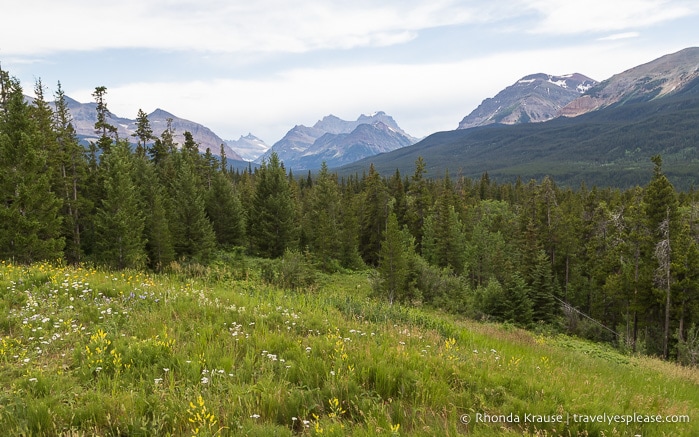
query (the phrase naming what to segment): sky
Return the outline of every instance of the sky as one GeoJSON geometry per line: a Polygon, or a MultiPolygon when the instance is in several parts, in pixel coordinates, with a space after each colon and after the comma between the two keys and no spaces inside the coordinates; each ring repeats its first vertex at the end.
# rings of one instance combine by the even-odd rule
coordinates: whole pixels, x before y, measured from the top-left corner
{"type": "Polygon", "coordinates": [[[531,73],[560,75],[579,72],[599,81],[682,48],[699,46],[699,3],[695,0],[424,0],[127,0],[100,2],[89,0],[4,0],[4,17],[0,32],[0,66],[21,81],[25,94],[30,95],[38,78],[52,97],[59,80],[66,95],[84,103],[94,101],[91,95],[97,85],[107,87],[106,103],[113,114],[134,119],[139,109],[149,113],[158,108],[207,126],[224,139],[234,140],[251,133],[271,145],[297,124],[309,126],[330,113],[348,121],[381,110],[392,116],[403,130],[416,137],[452,129],[484,100],[531,73]]]}

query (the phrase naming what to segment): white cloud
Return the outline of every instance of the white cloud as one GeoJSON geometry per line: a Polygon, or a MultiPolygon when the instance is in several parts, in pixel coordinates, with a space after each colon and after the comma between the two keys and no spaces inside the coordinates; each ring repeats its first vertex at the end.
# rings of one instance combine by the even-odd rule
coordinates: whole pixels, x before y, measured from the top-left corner
{"type": "Polygon", "coordinates": [[[625,32],[623,33],[618,33],[614,34],[604,37],[598,38],[599,41],[614,41],[623,39],[636,38],[640,36],[640,32],[625,32]]]}
{"type": "Polygon", "coordinates": [[[557,0],[522,0],[523,6],[528,9],[535,11],[541,18],[535,28],[529,29],[532,33],[553,34],[574,34],[592,32],[599,32],[620,31],[628,29],[641,28],[696,14],[699,9],[695,2],[680,0],[591,0],[584,2],[568,2],[557,0]]]}
{"type": "Polygon", "coordinates": [[[59,2],[52,0],[11,0],[11,4],[4,9],[12,12],[0,29],[0,41],[4,41],[2,52],[13,54],[31,54],[73,50],[95,50],[109,48],[148,48],[178,50],[195,50],[230,53],[241,52],[302,52],[316,49],[390,45],[404,42],[414,37],[416,31],[432,27],[465,23],[479,18],[464,2],[450,0],[373,1],[283,0],[230,1],[224,0],[182,0],[175,3],[163,0],[123,0],[119,2],[94,2],[90,0],[67,0],[59,2]],[[27,31],[27,27],[43,30],[39,32],[27,31]]]}

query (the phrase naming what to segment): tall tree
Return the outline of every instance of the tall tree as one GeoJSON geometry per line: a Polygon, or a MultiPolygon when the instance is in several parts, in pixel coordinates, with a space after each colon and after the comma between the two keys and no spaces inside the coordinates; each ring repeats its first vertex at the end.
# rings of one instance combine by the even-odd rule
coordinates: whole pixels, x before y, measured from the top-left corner
{"type": "Polygon", "coordinates": [[[367,264],[376,266],[378,262],[379,252],[388,214],[389,202],[389,196],[385,185],[379,174],[371,163],[369,172],[364,181],[363,191],[358,199],[359,233],[359,247],[362,258],[367,264]]]}
{"type": "Polygon", "coordinates": [[[341,251],[340,238],[341,199],[336,180],[330,173],[325,162],[323,162],[315,184],[311,184],[309,204],[304,219],[304,227],[309,240],[309,248],[319,262],[322,268],[330,271],[339,259],[341,251]]]}
{"type": "Polygon", "coordinates": [[[379,290],[380,294],[386,297],[391,305],[396,301],[406,301],[412,296],[411,289],[411,284],[409,284],[408,255],[409,248],[406,247],[406,236],[399,227],[396,215],[391,211],[388,216],[386,229],[381,244],[379,255],[378,271],[380,280],[379,285],[379,290]]]}
{"type": "Polygon", "coordinates": [[[20,82],[4,72],[0,72],[0,86],[2,90],[2,98],[0,116],[0,259],[14,259],[19,262],[32,262],[37,260],[61,258],[64,241],[61,235],[60,199],[52,190],[50,176],[47,171],[46,140],[51,133],[43,131],[51,124],[50,115],[44,111],[31,109],[25,101],[20,82]]]}
{"type": "Polygon", "coordinates": [[[87,160],[84,147],[79,144],[67,103],[65,95],[60,82],[58,82],[55,98],[55,108],[54,127],[58,148],[55,156],[57,177],[57,186],[56,191],[63,199],[63,233],[66,241],[65,256],[69,262],[80,263],[83,251],[81,236],[85,212],[91,210],[91,203],[85,196],[83,192],[83,185],[87,176],[87,160]]]}
{"type": "Polygon", "coordinates": [[[95,259],[116,268],[139,268],[145,266],[146,262],[145,242],[143,235],[145,220],[142,212],[143,208],[134,178],[134,159],[126,141],[118,141],[109,154],[105,156],[104,163],[106,168],[104,176],[104,190],[105,196],[98,207],[95,219],[96,241],[95,259]]]}
{"type": "Polygon", "coordinates": [[[662,171],[662,158],[658,155],[651,157],[654,164],[653,176],[646,190],[644,201],[648,228],[651,232],[653,248],[649,251],[657,259],[656,282],[659,291],[664,295],[664,320],[662,332],[662,355],[667,358],[669,354],[670,318],[672,302],[672,280],[670,267],[672,263],[672,242],[678,228],[678,202],[674,188],[662,171]]]}
{"type": "Polygon", "coordinates": [[[238,195],[235,191],[232,183],[224,171],[213,172],[211,184],[206,193],[205,201],[207,215],[212,224],[217,242],[220,246],[229,247],[243,245],[245,234],[245,214],[238,195]]]}
{"type": "Polygon", "coordinates": [[[174,155],[175,161],[174,166],[175,170],[174,177],[170,185],[170,192],[172,209],[171,211],[170,228],[173,236],[176,255],[186,259],[193,259],[199,261],[205,261],[212,255],[215,248],[216,238],[211,222],[206,215],[205,193],[200,180],[188,156],[181,152],[174,155]]]}
{"type": "Polygon", "coordinates": [[[141,109],[139,109],[137,114],[136,123],[136,130],[131,136],[138,138],[138,142],[136,152],[137,156],[144,157],[146,153],[148,143],[155,138],[147,114],[141,109]]]}
{"type": "Polygon", "coordinates": [[[296,227],[296,211],[293,199],[291,197],[291,190],[285,170],[281,163],[277,154],[273,152],[270,156],[268,162],[263,162],[258,170],[256,177],[256,185],[250,213],[250,238],[254,252],[259,255],[274,258],[282,256],[287,248],[291,248],[295,239],[296,227]]]}
{"type": "Polygon", "coordinates": [[[97,147],[105,154],[109,153],[113,142],[110,135],[114,136],[114,139],[118,139],[117,128],[106,120],[112,116],[112,113],[108,110],[105,97],[108,89],[104,86],[97,86],[92,94],[95,99],[96,107],[96,121],[94,125],[95,133],[100,134],[100,137],[97,142],[97,147]]]}

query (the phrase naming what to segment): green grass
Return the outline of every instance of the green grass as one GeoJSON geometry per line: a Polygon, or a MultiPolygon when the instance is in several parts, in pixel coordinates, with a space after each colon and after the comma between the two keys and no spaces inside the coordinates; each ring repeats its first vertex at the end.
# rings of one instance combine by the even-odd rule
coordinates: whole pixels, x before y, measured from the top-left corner
{"type": "Polygon", "coordinates": [[[237,275],[235,264],[217,266],[215,280],[204,270],[198,278],[53,266],[44,263],[28,267],[0,264],[0,426],[4,435],[101,435],[105,436],[156,435],[333,435],[337,436],[432,435],[601,435],[686,436],[699,435],[699,371],[652,359],[621,355],[612,349],[571,338],[541,336],[509,326],[475,322],[421,308],[394,306],[369,298],[370,285],[365,273],[337,274],[318,278],[311,291],[290,291],[264,284],[255,268],[237,275]],[[688,416],[691,423],[625,423],[574,422],[574,415],[633,415],[688,416]],[[538,423],[535,419],[559,414],[568,423],[538,423]],[[516,424],[496,419],[520,419],[516,424]],[[491,424],[477,421],[489,417],[491,424]]]}

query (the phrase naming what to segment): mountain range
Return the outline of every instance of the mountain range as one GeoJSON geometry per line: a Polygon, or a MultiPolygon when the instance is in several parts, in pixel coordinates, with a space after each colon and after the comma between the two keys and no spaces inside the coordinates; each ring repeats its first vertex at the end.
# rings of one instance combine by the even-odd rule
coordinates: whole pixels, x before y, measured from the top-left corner
{"type": "MultiPolygon", "coordinates": [[[[586,91],[560,108],[548,121],[533,124],[530,115],[494,122],[496,110],[486,111],[483,107],[516,106],[521,97],[508,102],[501,98],[501,106],[486,101],[481,105],[483,110],[465,118],[461,129],[436,133],[411,146],[362,160],[337,169],[339,174],[352,174],[363,171],[372,163],[381,174],[392,174],[397,168],[405,174],[413,171],[416,158],[424,156],[429,174],[440,177],[448,169],[450,173],[476,178],[487,172],[491,179],[510,180],[553,176],[558,183],[573,186],[583,183],[623,187],[646,183],[651,173],[650,156],[661,154],[664,162],[663,169],[673,183],[684,189],[699,185],[699,127],[696,122],[699,117],[699,48],[688,48],[625,71],[592,86],[586,91]],[[467,128],[468,121],[478,125],[467,128]]],[[[512,89],[509,96],[518,96],[512,89]]]]}
{"type": "MultiPolygon", "coordinates": [[[[184,144],[184,132],[188,130],[199,145],[199,150],[204,154],[208,148],[214,155],[220,155],[220,150],[223,145],[227,158],[236,161],[244,161],[243,157],[226,145],[224,141],[208,128],[198,123],[180,118],[162,109],[158,109],[147,115],[154,135],[159,137],[167,127],[168,119],[171,119],[171,127],[174,131],[174,141],[179,144],[184,144]]],[[[71,98],[66,96],[66,102],[73,121],[73,125],[79,138],[86,141],[95,140],[98,138],[93,126],[97,120],[96,103],[81,103],[71,98]]],[[[132,137],[136,130],[136,120],[120,117],[113,114],[107,121],[116,127],[118,136],[133,142],[136,139],[132,137]]]]}
{"type": "Polygon", "coordinates": [[[330,167],[336,167],[378,154],[392,151],[416,143],[417,139],[409,135],[401,129],[392,117],[383,112],[377,112],[370,115],[361,115],[354,121],[343,120],[333,115],[326,116],[311,127],[298,125],[288,131],[286,135],[255,161],[259,163],[268,158],[274,151],[286,167],[294,170],[319,169],[324,161],[330,167]]]}

